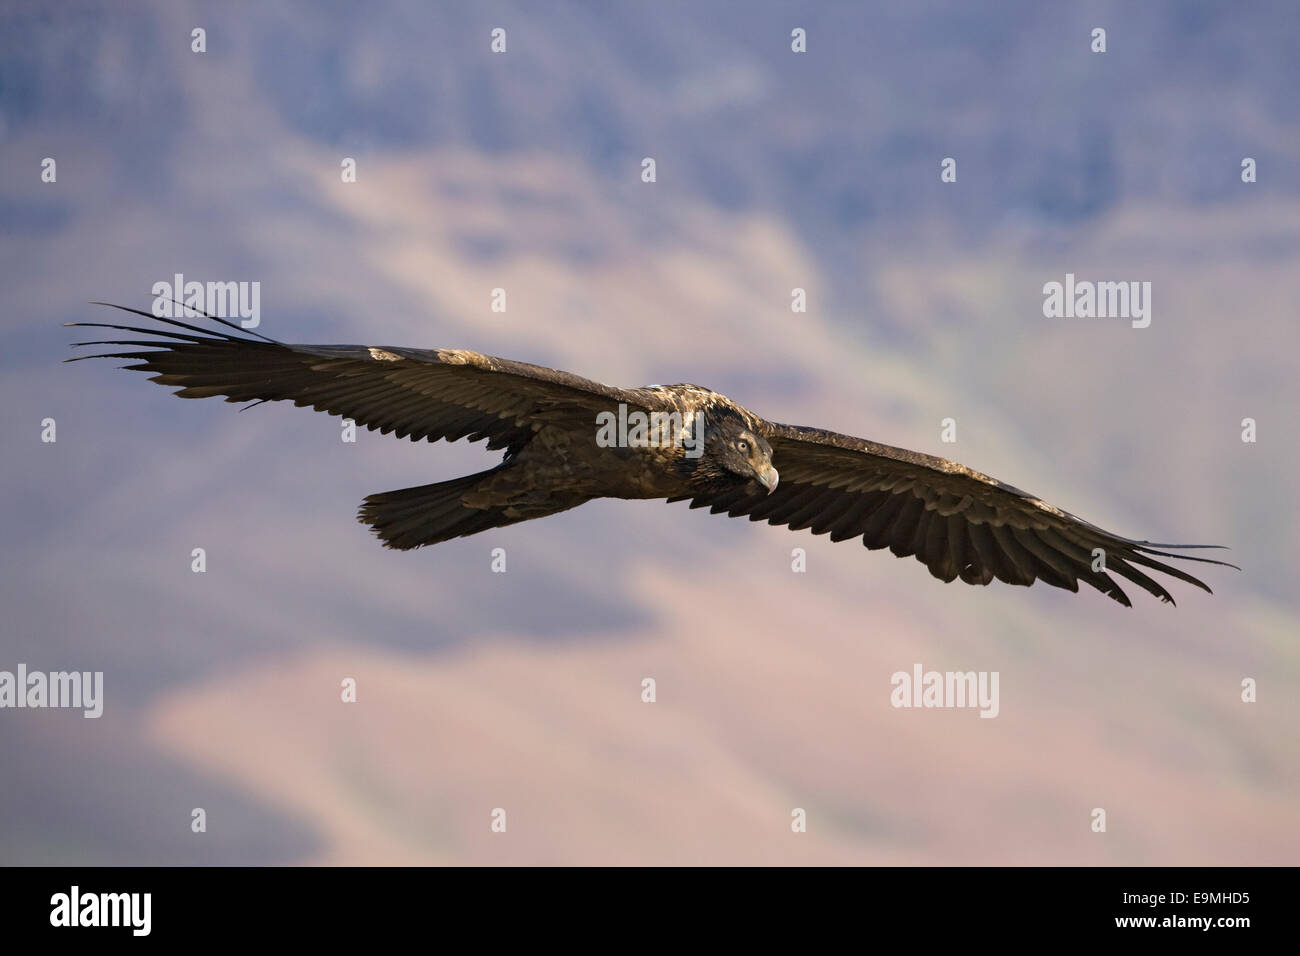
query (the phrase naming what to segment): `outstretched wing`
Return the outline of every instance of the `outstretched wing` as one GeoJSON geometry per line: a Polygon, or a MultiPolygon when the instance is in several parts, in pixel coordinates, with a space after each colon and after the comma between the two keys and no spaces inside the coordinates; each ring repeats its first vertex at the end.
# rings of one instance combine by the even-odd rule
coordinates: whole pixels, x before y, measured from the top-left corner
{"type": "Polygon", "coordinates": [[[312,346],[284,344],[216,317],[206,317],[234,332],[211,329],[121,306],[112,306],[148,319],[153,327],[98,323],[68,323],[138,333],[149,338],[74,343],[78,345],[127,345],[133,350],[81,356],[68,361],[99,357],[136,360],[124,368],[154,373],[150,381],[178,388],[176,395],[188,398],[223,396],[230,402],[287,401],[351,419],[370,429],[416,440],[488,439],[488,448],[518,449],[546,422],[566,418],[595,427],[595,414],[621,402],[643,408],[650,397],[640,390],[618,389],[557,370],[461,350],[341,345],[312,346]]]}
{"type": "Polygon", "coordinates": [[[771,494],[737,491],[693,499],[690,507],[700,507],[818,534],[829,533],[833,542],[860,536],[868,549],[886,548],[899,557],[915,555],[937,579],[987,585],[993,578],[1025,587],[1037,580],[1077,592],[1081,580],[1128,607],[1132,603],[1111,574],[1125,578],[1168,603],[1174,600],[1165,587],[1140,569],[1153,569],[1209,591],[1202,581],[1151,556],[1227,564],[1156,549],[1212,546],[1163,545],[1115,536],[1018,489],[951,461],[818,429],[763,422],[761,427],[773,450],[772,461],[780,476],[780,486],[771,494]],[[1096,548],[1104,553],[1104,570],[1093,570],[1096,548]]]}

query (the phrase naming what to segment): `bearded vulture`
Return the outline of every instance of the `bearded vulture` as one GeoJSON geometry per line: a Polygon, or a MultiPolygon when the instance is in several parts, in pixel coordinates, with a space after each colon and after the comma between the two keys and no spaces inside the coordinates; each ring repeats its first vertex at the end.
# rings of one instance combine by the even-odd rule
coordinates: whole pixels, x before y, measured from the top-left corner
{"type": "Polygon", "coordinates": [[[563,371],[457,349],[419,349],[384,346],[286,344],[193,309],[223,328],[207,328],[114,305],[150,321],[149,327],[103,323],[69,323],[149,336],[74,344],[128,346],[132,350],[79,356],[126,359],[184,398],[223,396],[227,402],[292,401],[412,441],[468,438],[505,451],[501,463],[476,475],[367,496],[357,516],[390,548],[412,549],[568,510],[594,498],[689,500],[691,507],[829,536],[833,542],[859,537],[866,547],[918,558],[936,579],[986,585],[995,579],[1027,587],[1037,580],[1077,593],[1080,580],[1126,606],[1132,606],[1115,575],[1172,604],[1168,589],[1141,569],[1155,570],[1210,592],[1204,582],[1156,557],[1235,565],[1160,549],[1216,547],[1160,544],[1117,536],[1009,485],[952,461],[829,431],[769,422],[715,391],[688,384],[626,388],[608,386],[563,371]]]}

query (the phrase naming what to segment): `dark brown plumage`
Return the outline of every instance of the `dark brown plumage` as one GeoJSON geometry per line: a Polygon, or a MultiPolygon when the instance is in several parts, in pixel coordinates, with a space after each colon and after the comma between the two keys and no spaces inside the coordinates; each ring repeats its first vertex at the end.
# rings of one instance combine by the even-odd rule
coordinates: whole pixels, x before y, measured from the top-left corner
{"type": "Polygon", "coordinates": [[[1114,574],[1171,603],[1169,590],[1141,569],[1155,570],[1209,591],[1202,581],[1156,557],[1225,563],[1159,549],[1209,546],[1160,545],[1116,536],[1010,486],[948,460],[826,431],[765,421],[716,392],[690,385],[619,389],[553,369],[457,350],[284,344],[214,317],[229,333],[114,305],[170,328],[72,322],[152,337],[75,344],[132,346],[132,350],[92,356],[132,359],[127,368],[145,371],[184,398],[220,396],[231,402],[289,401],[354,420],[367,428],[416,440],[469,439],[506,452],[500,465],[476,475],[367,497],[358,515],[390,548],[409,549],[563,511],[598,497],[667,499],[843,540],[860,536],[867,547],[916,556],[939,580],[1030,585],[1037,579],[1075,592],[1082,581],[1127,606],[1131,603],[1114,574]],[[613,417],[621,424],[639,414],[682,424],[669,440],[609,446],[598,438],[613,417]],[[1093,570],[1097,553],[1104,554],[1104,569],[1093,570]]]}

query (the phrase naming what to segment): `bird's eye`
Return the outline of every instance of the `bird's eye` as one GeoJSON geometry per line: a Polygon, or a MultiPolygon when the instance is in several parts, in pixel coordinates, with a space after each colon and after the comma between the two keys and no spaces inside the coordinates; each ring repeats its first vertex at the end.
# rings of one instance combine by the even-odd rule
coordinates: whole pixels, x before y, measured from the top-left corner
{"type": "Polygon", "coordinates": [[[743,439],[736,442],[736,447],[739,451],[743,453],[747,453],[749,449],[749,443],[743,439]]]}

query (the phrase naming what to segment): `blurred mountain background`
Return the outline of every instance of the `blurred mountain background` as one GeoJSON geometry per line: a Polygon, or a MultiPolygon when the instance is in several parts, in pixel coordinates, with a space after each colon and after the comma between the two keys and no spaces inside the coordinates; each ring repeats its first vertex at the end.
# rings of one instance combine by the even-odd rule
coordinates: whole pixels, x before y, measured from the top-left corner
{"type": "Polygon", "coordinates": [[[1300,216],[1300,9],[1293,3],[697,3],[7,4],[0,18],[0,271],[5,291],[0,377],[3,430],[0,669],[104,671],[106,712],[0,710],[1,864],[872,864],[1295,864],[1300,857],[1300,730],[1296,510],[1300,216]],[[698,381],[774,420],[816,425],[958,459],[1126,536],[1227,544],[1243,570],[1206,569],[1214,597],[1175,583],[1176,609],[1143,599],[1128,611],[1094,592],[942,585],[913,560],[656,502],[607,502],[408,554],[384,551],[352,517],[363,495],[453,477],[496,460],[479,445],[412,445],[364,431],[346,445],[336,419],[291,408],[183,401],[110,363],[58,364],[85,335],[60,323],[113,320],[91,298],[150,308],[150,286],[179,272],[192,279],[260,281],[263,333],[288,341],[473,348],[622,384],[698,381]],[[1001,673],[1001,715],[891,708],[891,673],[924,668],[1001,673]],[[1065,277],[1152,282],[1153,322],[1044,319],[1042,286],[1065,277]],[[1259,681],[1258,703],[1240,702],[1242,679],[1259,681]],[[794,807],[808,811],[808,833],[790,833],[794,807]],[[1092,28],[1107,29],[1107,53],[1090,52],[1092,28]],[[939,182],[944,157],[957,159],[957,183],[939,182]],[[791,313],[793,288],[807,289],[808,313],[791,313]],[[794,547],[807,548],[807,574],[791,573],[794,547]],[[1241,182],[1242,158],[1257,160],[1258,183],[1241,182]],[[206,809],[207,833],[190,832],[192,808],[206,809]],[[508,811],[508,833],[489,831],[496,807],[508,811]],[[43,158],[57,159],[57,183],[40,181],[43,158]],[[41,443],[42,419],[56,419],[58,442],[41,443]],[[1258,442],[1241,442],[1242,419],[1258,421],[1258,442]],[[942,419],[957,420],[957,443],[940,441],[942,419]],[[658,702],[641,703],[644,677],[657,680],[658,702]],[[507,289],[507,312],[490,311],[492,289],[507,289]],[[341,182],[342,158],[356,158],[357,182],[341,182]],[[1096,807],[1108,810],[1108,832],[1089,830],[1096,807]],[[357,680],[358,702],[339,702],[346,677],[357,680]],[[807,30],[807,53],[791,52],[793,28],[807,30]],[[657,160],[657,183],[639,178],[645,156],[657,160]],[[190,570],[194,547],[206,549],[207,573],[190,570]]]}

